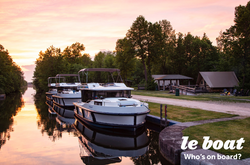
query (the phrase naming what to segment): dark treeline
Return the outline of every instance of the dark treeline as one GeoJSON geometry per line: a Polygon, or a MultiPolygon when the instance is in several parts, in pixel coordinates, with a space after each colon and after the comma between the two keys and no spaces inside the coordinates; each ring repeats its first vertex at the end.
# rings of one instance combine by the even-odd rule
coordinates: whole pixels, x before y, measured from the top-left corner
{"type": "MultiPolygon", "coordinates": [[[[186,34],[176,33],[169,21],[165,20],[153,23],[149,22],[142,16],[137,17],[123,39],[118,39],[116,43],[116,48],[115,52],[101,52],[97,53],[92,61],[89,54],[82,54],[85,48],[84,45],[77,42],[68,47],[63,51],[52,46],[45,51],[39,53],[39,57],[36,62],[36,68],[34,74],[34,83],[38,88],[46,89],[47,85],[47,78],[60,73],[76,73],[83,68],[120,68],[123,79],[132,81],[133,85],[141,83],[147,84],[148,89],[154,88],[151,74],[180,74],[188,76],[194,79],[192,83],[195,84],[199,71],[234,71],[239,79],[241,88],[250,88],[250,36],[250,2],[245,6],[239,6],[235,8],[235,24],[227,29],[218,36],[217,41],[217,46],[213,46],[205,32],[202,37],[194,36],[190,33],[186,34]]],[[[97,73],[91,81],[97,81],[104,80],[104,76],[97,73]]]]}
{"type": "Polygon", "coordinates": [[[27,85],[27,83],[24,79],[23,74],[20,67],[14,62],[9,54],[8,50],[4,50],[6,49],[0,44],[0,94],[9,94],[14,92],[21,91],[22,86],[27,85]]]}

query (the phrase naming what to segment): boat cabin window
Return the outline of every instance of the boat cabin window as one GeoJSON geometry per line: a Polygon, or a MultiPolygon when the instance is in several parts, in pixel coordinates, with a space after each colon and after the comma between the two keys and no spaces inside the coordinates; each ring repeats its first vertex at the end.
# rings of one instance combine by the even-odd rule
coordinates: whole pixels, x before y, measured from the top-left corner
{"type": "Polygon", "coordinates": [[[55,87],[49,87],[49,91],[56,91],[58,89],[55,87]]]}
{"type": "Polygon", "coordinates": [[[102,106],[102,102],[98,101],[94,101],[94,105],[98,105],[102,106]]]}
{"type": "Polygon", "coordinates": [[[58,87],[58,93],[61,93],[63,91],[73,91],[77,92],[80,90],[76,88],[78,87],[58,87]]]}
{"type": "Polygon", "coordinates": [[[95,91],[87,90],[83,90],[81,91],[82,95],[82,101],[85,102],[89,100],[100,99],[108,98],[113,97],[121,97],[130,98],[131,96],[131,91],[129,90],[113,91],[95,91]]]}

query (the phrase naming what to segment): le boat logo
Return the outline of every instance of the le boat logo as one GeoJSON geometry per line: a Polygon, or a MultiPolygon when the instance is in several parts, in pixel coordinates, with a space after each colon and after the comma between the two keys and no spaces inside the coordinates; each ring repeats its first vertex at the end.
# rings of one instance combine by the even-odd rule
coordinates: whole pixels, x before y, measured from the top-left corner
{"type": "MultiPolygon", "coordinates": [[[[223,146],[225,150],[229,150],[227,149],[233,150],[235,149],[240,150],[244,147],[241,145],[245,142],[244,138],[240,138],[239,140],[226,140],[224,144],[222,140],[217,140],[213,142],[212,140],[208,140],[211,138],[208,136],[204,136],[203,138],[204,140],[202,146],[203,149],[207,150],[211,148],[212,147],[216,150],[220,150],[223,146]]],[[[197,148],[198,142],[197,140],[191,140],[189,143],[188,140],[189,136],[183,136],[182,139],[183,139],[181,147],[182,150],[184,150],[188,149],[193,150],[197,148]]]]}
{"type": "MultiPolygon", "coordinates": [[[[222,148],[222,147],[226,150],[230,149],[231,150],[238,149],[236,150],[240,150],[244,147],[243,146],[242,144],[245,142],[244,138],[241,138],[237,140],[226,140],[224,143],[222,140],[218,140],[212,141],[209,136],[204,136],[203,138],[204,140],[202,146],[203,149],[206,150],[211,149],[209,148],[213,147],[213,149],[218,150],[222,148]]],[[[220,160],[239,159],[240,159],[242,155],[243,154],[227,155],[215,154],[209,155],[205,155],[201,154],[195,155],[191,153],[192,154],[184,154],[184,158],[187,159],[206,160],[204,159],[211,160],[215,159],[220,160]]],[[[181,149],[184,150],[188,149],[193,150],[197,148],[198,142],[197,140],[192,140],[188,142],[188,136],[183,136],[182,138],[183,140],[181,145],[181,149]]]]}

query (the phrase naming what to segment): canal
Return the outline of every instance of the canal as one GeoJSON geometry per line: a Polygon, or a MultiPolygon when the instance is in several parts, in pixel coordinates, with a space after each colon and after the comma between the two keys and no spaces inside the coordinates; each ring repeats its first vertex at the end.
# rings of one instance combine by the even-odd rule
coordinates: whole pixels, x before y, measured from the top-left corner
{"type": "Polygon", "coordinates": [[[145,131],[136,135],[120,135],[97,131],[86,127],[76,120],[74,124],[62,124],[56,116],[51,116],[48,112],[48,107],[45,103],[45,95],[38,95],[33,88],[29,87],[23,95],[19,94],[8,96],[4,101],[0,101],[0,164],[27,164],[25,165],[34,164],[72,164],[76,165],[81,164],[108,164],[131,165],[145,165],[158,164],[156,165],[166,164],[164,159],[159,152],[158,147],[158,139],[159,133],[150,129],[145,128],[145,131]]]}

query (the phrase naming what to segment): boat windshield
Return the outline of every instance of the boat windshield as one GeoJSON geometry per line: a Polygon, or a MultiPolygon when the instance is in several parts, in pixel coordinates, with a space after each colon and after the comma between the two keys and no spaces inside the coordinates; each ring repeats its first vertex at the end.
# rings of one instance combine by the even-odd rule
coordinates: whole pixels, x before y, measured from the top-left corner
{"type": "Polygon", "coordinates": [[[73,91],[77,92],[80,90],[76,88],[78,87],[58,87],[57,89],[58,93],[60,93],[64,91],[73,91]]]}
{"type": "Polygon", "coordinates": [[[82,92],[82,102],[87,102],[88,100],[101,99],[115,97],[121,97],[130,98],[131,96],[131,92],[130,90],[126,90],[110,91],[97,91],[85,90],[80,91],[82,92]]]}

